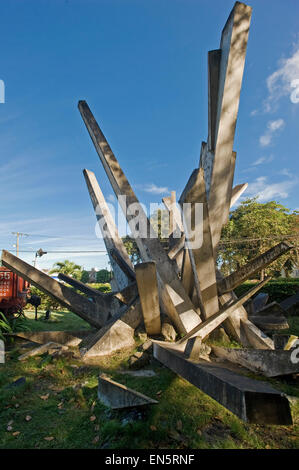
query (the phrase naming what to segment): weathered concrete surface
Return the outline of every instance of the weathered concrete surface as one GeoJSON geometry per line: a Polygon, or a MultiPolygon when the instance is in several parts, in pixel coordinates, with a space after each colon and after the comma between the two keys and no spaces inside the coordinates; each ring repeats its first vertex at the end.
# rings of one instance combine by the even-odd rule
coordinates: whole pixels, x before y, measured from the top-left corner
{"type": "Polygon", "coordinates": [[[273,302],[265,306],[263,309],[262,309],[252,315],[249,316],[249,320],[263,330],[268,331],[282,330],[289,328],[287,320],[284,314],[286,313],[282,308],[277,302],[273,302]]]}
{"type": "Polygon", "coordinates": [[[104,404],[109,407],[113,409],[118,409],[141,406],[157,404],[158,402],[155,400],[123,385],[119,383],[114,381],[103,374],[99,376],[98,395],[99,400],[104,404]]]}
{"type": "Polygon", "coordinates": [[[118,232],[117,228],[94,173],[85,169],[83,172],[90,196],[96,215],[111,264],[112,269],[114,274],[114,278],[117,284],[119,290],[123,289],[131,282],[131,278],[120,267],[110,252],[114,249],[120,253],[122,258],[127,265],[134,271],[133,266],[118,232]]]}
{"type": "Polygon", "coordinates": [[[79,330],[77,331],[47,331],[27,332],[29,331],[13,333],[9,336],[11,336],[28,340],[39,344],[43,344],[51,342],[57,343],[68,346],[77,346],[83,339],[91,334],[94,330],[79,330]]]}
{"type": "Polygon", "coordinates": [[[158,285],[156,271],[156,263],[152,261],[152,262],[141,263],[136,265],[135,268],[136,278],[141,305],[145,327],[147,334],[152,335],[158,335],[161,331],[161,324],[159,300],[158,285]]]}
{"type": "Polygon", "coordinates": [[[157,261],[157,273],[160,295],[160,299],[163,305],[164,310],[174,323],[180,332],[184,334],[189,331],[201,321],[179,279],[171,261],[161,245],[151,224],[130,185],[107,141],[85,101],[79,101],[78,107],[91,138],[115,193],[119,198],[119,202],[123,210],[133,234],[137,235],[135,239],[143,261],[145,262],[153,260],[157,261]],[[136,211],[138,207],[138,218],[139,226],[146,228],[146,237],[141,237],[136,234],[136,211]],[[134,215],[132,212],[132,207],[135,207],[134,215]]]}
{"type": "Polygon", "coordinates": [[[134,334],[135,329],[142,323],[142,315],[140,302],[139,300],[135,300],[132,305],[128,306],[127,310],[115,317],[106,325],[98,331],[86,338],[80,345],[80,353],[84,359],[103,356],[110,355],[118,351],[118,350],[131,348],[135,345],[134,334]]]}
{"type": "Polygon", "coordinates": [[[63,349],[67,350],[67,346],[53,342],[49,342],[47,343],[39,346],[33,349],[26,352],[20,356],[18,358],[19,361],[23,361],[29,357],[31,357],[44,354],[45,352],[56,351],[63,349]]]}
{"type": "Polygon", "coordinates": [[[234,187],[233,187],[232,191],[230,204],[230,208],[235,204],[248,187],[248,183],[243,183],[245,184],[240,184],[234,187]]]}
{"type": "Polygon", "coordinates": [[[134,329],[119,319],[111,325],[109,324],[105,326],[98,331],[92,334],[81,343],[80,348],[80,353],[83,358],[96,357],[111,355],[117,351],[123,349],[128,349],[134,347],[135,343],[134,336],[134,329]]]}
{"type": "Polygon", "coordinates": [[[211,347],[210,347],[204,343],[202,343],[202,341],[200,337],[195,337],[190,339],[189,339],[187,343],[184,351],[184,355],[189,359],[195,362],[201,359],[205,360],[210,361],[209,356],[209,355],[211,351],[211,347]]]}
{"type": "Polygon", "coordinates": [[[291,359],[292,351],[278,350],[267,350],[245,349],[233,349],[216,346],[212,346],[213,352],[219,357],[228,361],[239,364],[255,372],[260,373],[268,377],[274,377],[298,373],[299,371],[299,363],[295,364],[291,359]]]}
{"type": "Polygon", "coordinates": [[[266,280],[260,282],[257,286],[255,286],[242,296],[229,305],[230,306],[225,307],[215,314],[211,316],[205,321],[186,334],[182,339],[178,341],[178,345],[179,344],[194,336],[199,336],[202,340],[208,336],[211,332],[227,319],[232,313],[246,302],[250,298],[261,288],[267,283],[269,279],[264,279],[266,280]]]}
{"type": "Polygon", "coordinates": [[[231,177],[232,169],[232,160],[234,136],[238,111],[240,93],[243,75],[245,60],[247,43],[252,9],[248,6],[242,3],[236,2],[223,30],[220,44],[221,54],[217,106],[217,116],[215,130],[215,150],[212,165],[212,170],[210,175],[205,175],[206,184],[211,181],[209,193],[209,209],[211,225],[211,230],[214,249],[216,249],[220,238],[222,226],[227,222],[231,198],[232,181],[231,177]]]}
{"type": "Polygon", "coordinates": [[[208,53],[208,147],[210,151],[215,151],[216,139],[217,116],[218,104],[219,82],[220,75],[221,57],[221,48],[216,50],[210,51],[208,53]]]}
{"type": "Polygon", "coordinates": [[[252,300],[254,312],[258,312],[263,308],[265,307],[267,303],[269,298],[269,294],[261,292],[252,300]]]}
{"type": "MultiPolygon", "coordinates": [[[[216,269],[211,235],[209,215],[203,169],[194,170],[187,183],[179,201],[182,208],[185,203],[191,204],[191,212],[190,216],[194,223],[194,232],[199,239],[199,233],[202,233],[201,245],[193,248],[189,248],[189,254],[193,271],[194,278],[198,279],[199,287],[197,290],[197,295],[201,302],[200,306],[204,319],[208,318],[214,314],[219,310],[218,296],[216,280],[216,269]],[[195,210],[196,212],[196,204],[202,204],[202,220],[196,221],[195,210]]],[[[187,234],[185,229],[185,232],[191,243],[195,243],[195,238],[187,234]]],[[[197,287],[196,281],[194,286],[197,287]]]]}
{"type": "Polygon", "coordinates": [[[241,318],[240,323],[241,333],[246,337],[250,345],[257,349],[275,349],[273,340],[270,338],[255,325],[251,321],[247,320],[242,320],[241,318]]]}
{"type": "Polygon", "coordinates": [[[271,424],[288,425],[292,424],[292,420],[289,403],[285,395],[277,391],[267,384],[263,382],[254,380],[231,371],[225,368],[218,363],[211,363],[202,360],[196,363],[187,359],[182,351],[177,351],[174,346],[168,345],[166,346],[162,343],[154,342],[154,357],[167,367],[185,379],[242,419],[250,423],[261,424],[271,424]]]}
{"type": "Polygon", "coordinates": [[[280,306],[286,311],[287,311],[293,307],[299,304],[299,290],[296,294],[286,299],[280,303],[280,306]]]}
{"type": "Polygon", "coordinates": [[[94,289],[82,282],[67,275],[63,273],[59,273],[58,276],[59,279],[74,287],[84,293],[90,296],[91,297],[99,297],[104,300],[105,295],[106,294],[104,294],[98,290],[94,289]]]}
{"type": "Polygon", "coordinates": [[[105,310],[105,306],[95,303],[76,293],[71,289],[60,283],[41,271],[37,269],[5,250],[2,250],[2,264],[7,267],[44,292],[56,299],[59,303],[79,316],[93,326],[100,329],[105,323],[109,315],[109,311],[105,310]]]}
{"type": "Polygon", "coordinates": [[[241,284],[251,276],[252,276],[266,267],[279,257],[289,251],[293,246],[285,242],[281,242],[264,253],[258,256],[246,264],[242,266],[235,272],[231,274],[222,280],[218,282],[218,291],[219,295],[223,294],[227,292],[231,291],[241,284]]]}
{"type": "Polygon", "coordinates": [[[125,305],[129,305],[130,304],[135,300],[138,295],[138,291],[136,282],[131,284],[130,284],[120,292],[115,292],[111,294],[110,293],[107,295],[112,295],[125,305]]]}
{"type": "Polygon", "coordinates": [[[135,279],[135,274],[134,269],[133,269],[131,264],[129,265],[122,255],[117,249],[114,248],[110,250],[110,254],[111,256],[115,261],[123,272],[127,277],[130,282],[134,281],[135,279]]]}

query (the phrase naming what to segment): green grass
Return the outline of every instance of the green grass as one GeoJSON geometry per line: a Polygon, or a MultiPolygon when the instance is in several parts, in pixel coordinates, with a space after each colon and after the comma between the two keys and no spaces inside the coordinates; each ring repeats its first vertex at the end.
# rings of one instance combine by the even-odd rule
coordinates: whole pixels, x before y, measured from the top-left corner
{"type": "Polygon", "coordinates": [[[38,311],[38,319],[39,320],[35,321],[35,312],[30,310],[25,310],[26,321],[26,325],[30,328],[31,331],[59,331],[72,330],[91,329],[90,325],[75,314],[71,312],[62,310],[56,311],[52,311],[50,320],[44,320],[45,315],[45,311],[41,310],[38,311]]]}
{"type": "MultiPolygon", "coordinates": [[[[70,359],[62,358],[54,359],[48,355],[30,358],[23,362],[16,360],[19,354],[18,345],[14,344],[7,357],[7,362],[0,366],[0,448],[107,448],[111,449],[128,448],[169,449],[192,448],[204,449],[233,448],[274,448],[299,448],[299,401],[292,404],[294,426],[261,426],[244,423],[231,413],[192,385],[155,361],[150,366],[156,373],[155,377],[142,378],[121,374],[120,370],[126,370],[129,353],[120,352],[111,358],[102,359],[95,365],[85,364],[74,358],[70,359]],[[104,372],[114,379],[159,401],[159,405],[153,405],[142,412],[142,419],[131,422],[124,421],[129,415],[128,411],[112,412],[97,400],[97,388],[98,374],[104,372]],[[26,377],[26,384],[17,388],[7,388],[7,385],[21,377],[26,377]],[[12,431],[7,431],[7,425],[11,422],[12,431]],[[26,416],[31,416],[30,420],[26,422],[26,416]]],[[[87,325],[70,312],[56,312],[50,324],[41,320],[35,323],[33,312],[28,320],[34,329],[80,329],[87,325]]],[[[268,380],[276,388],[288,394],[299,397],[299,385],[283,380],[272,380],[268,380]]],[[[266,381],[266,378],[249,373],[251,377],[266,381]]]]}

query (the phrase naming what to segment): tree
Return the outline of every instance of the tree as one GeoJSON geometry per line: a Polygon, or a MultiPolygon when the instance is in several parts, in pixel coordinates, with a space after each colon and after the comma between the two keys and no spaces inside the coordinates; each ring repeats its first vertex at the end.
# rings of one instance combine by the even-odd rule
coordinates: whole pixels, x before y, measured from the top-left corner
{"type": "Polygon", "coordinates": [[[82,271],[82,272],[80,281],[84,283],[88,283],[89,281],[89,272],[85,270],[82,271]]]}
{"type": "Polygon", "coordinates": [[[65,274],[79,280],[81,278],[82,272],[82,266],[75,264],[75,263],[68,260],[66,260],[62,262],[56,262],[53,266],[53,268],[49,271],[49,275],[57,272],[65,274]]]}
{"type": "Polygon", "coordinates": [[[298,211],[292,212],[282,205],[274,201],[263,203],[259,203],[256,198],[244,200],[230,215],[229,223],[223,228],[218,254],[218,264],[221,265],[221,271],[226,275],[236,270],[250,260],[269,249],[281,241],[286,240],[295,245],[295,249],[283,255],[261,272],[261,280],[266,272],[269,275],[277,275],[286,264],[287,272],[290,272],[290,264],[293,265],[296,261],[296,250],[298,246],[298,211]]]}
{"type": "Polygon", "coordinates": [[[101,269],[103,270],[99,270],[96,275],[96,281],[99,283],[109,283],[111,276],[109,271],[105,269],[101,269]]]}

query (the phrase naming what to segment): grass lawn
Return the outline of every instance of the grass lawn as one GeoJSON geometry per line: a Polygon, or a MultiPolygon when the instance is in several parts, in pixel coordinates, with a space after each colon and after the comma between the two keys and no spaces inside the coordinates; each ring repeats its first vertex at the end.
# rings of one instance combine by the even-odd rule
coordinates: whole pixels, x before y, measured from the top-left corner
{"type": "Polygon", "coordinates": [[[89,329],[91,328],[89,324],[83,320],[77,315],[71,312],[67,311],[52,311],[51,314],[50,320],[44,321],[45,311],[41,310],[38,310],[38,319],[39,320],[35,321],[35,312],[31,310],[25,310],[24,312],[27,320],[24,324],[27,326],[30,331],[54,331],[77,330],[89,329]]]}
{"type": "MultiPolygon", "coordinates": [[[[16,343],[9,352],[7,362],[0,365],[0,448],[107,448],[111,449],[128,448],[146,448],[150,449],[163,448],[206,448],[210,449],[227,448],[299,448],[299,400],[292,400],[293,426],[263,426],[244,423],[216,402],[186,381],[177,376],[154,360],[149,367],[156,375],[152,377],[134,377],[120,373],[127,370],[127,362],[130,352],[121,352],[112,358],[100,360],[97,365],[88,365],[75,358],[53,358],[46,354],[39,357],[30,358],[23,362],[17,360],[19,353],[16,343]],[[154,405],[140,412],[139,419],[132,420],[132,411],[111,411],[97,400],[97,378],[100,372],[104,372],[114,379],[159,401],[159,405],[154,405]],[[26,377],[26,383],[18,387],[7,386],[20,377],[26,377]]],[[[34,313],[28,315],[30,324],[35,331],[39,329],[45,330],[82,329],[88,325],[70,312],[58,312],[53,314],[51,322],[34,321],[34,313]]],[[[282,380],[269,380],[277,388],[292,396],[299,398],[299,383],[282,380]]]]}

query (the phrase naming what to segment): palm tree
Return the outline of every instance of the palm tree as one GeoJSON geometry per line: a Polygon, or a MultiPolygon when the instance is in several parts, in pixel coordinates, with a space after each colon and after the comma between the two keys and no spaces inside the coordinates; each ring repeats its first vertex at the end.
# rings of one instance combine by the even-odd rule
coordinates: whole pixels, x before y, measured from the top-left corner
{"type": "Polygon", "coordinates": [[[63,273],[72,277],[76,279],[80,279],[81,278],[82,270],[82,266],[75,264],[75,263],[68,260],[64,260],[63,262],[56,262],[53,266],[53,267],[49,272],[49,274],[57,273],[58,272],[63,273]]]}

